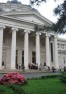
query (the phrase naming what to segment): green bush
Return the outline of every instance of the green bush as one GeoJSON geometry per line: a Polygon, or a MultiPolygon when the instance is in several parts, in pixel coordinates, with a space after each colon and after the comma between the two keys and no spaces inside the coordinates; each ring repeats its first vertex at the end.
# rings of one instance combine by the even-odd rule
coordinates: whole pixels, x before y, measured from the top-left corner
{"type": "Polygon", "coordinates": [[[46,78],[55,78],[59,76],[60,75],[48,75],[40,77],[43,79],[46,78]]]}
{"type": "Polygon", "coordinates": [[[0,85],[0,94],[14,94],[14,92],[10,89],[4,86],[0,85]]]}
{"type": "Polygon", "coordinates": [[[15,94],[25,94],[24,90],[22,89],[20,85],[10,84],[9,83],[8,88],[9,88],[15,92],[15,94]]]}
{"type": "Polygon", "coordinates": [[[66,72],[62,72],[62,74],[60,76],[60,80],[65,83],[66,83],[66,72]]]}
{"type": "Polygon", "coordinates": [[[0,94],[25,94],[24,90],[23,90],[21,85],[10,84],[8,85],[0,85],[0,94]]]}
{"type": "Polygon", "coordinates": [[[64,67],[64,72],[66,72],[66,67],[64,67]]]}

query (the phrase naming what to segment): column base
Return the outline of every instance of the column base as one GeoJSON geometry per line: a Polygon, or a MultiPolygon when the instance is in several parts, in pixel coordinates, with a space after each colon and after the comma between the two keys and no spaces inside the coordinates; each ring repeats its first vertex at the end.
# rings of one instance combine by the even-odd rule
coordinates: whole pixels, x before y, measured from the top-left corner
{"type": "Polygon", "coordinates": [[[3,69],[1,68],[0,68],[1,71],[3,69]]]}
{"type": "Polygon", "coordinates": [[[13,69],[13,70],[17,68],[11,68],[9,69],[13,69]]]}
{"type": "Polygon", "coordinates": [[[25,67],[25,69],[30,69],[27,67],[25,67]]]}

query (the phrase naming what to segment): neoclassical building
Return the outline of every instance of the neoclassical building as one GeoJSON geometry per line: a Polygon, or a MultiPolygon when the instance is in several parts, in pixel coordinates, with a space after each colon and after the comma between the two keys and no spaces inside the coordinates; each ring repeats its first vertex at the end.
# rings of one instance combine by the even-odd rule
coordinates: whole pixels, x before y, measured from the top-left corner
{"type": "Polygon", "coordinates": [[[53,65],[57,70],[60,66],[62,69],[65,65],[66,67],[66,40],[59,39],[56,33],[47,31],[39,31],[35,30],[35,25],[41,26],[40,27],[45,25],[46,26],[51,26],[52,24],[52,22],[46,18],[41,15],[37,10],[28,5],[18,4],[4,3],[0,3],[0,69],[17,69],[18,65],[24,65],[26,70],[27,68],[28,70],[28,64],[31,63],[37,63],[39,67],[41,63],[43,66],[45,62],[47,67],[48,65],[51,68],[53,65]]]}

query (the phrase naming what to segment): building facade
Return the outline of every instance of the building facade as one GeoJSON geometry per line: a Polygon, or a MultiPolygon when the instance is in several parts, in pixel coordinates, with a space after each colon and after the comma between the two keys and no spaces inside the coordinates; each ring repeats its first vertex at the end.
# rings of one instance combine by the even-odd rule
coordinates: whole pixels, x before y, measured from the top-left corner
{"type": "Polygon", "coordinates": [[[37,63],[39,68],[40,64],[44,65],[45,62],[47,67],[48,65],[51,69],[53,65],[57,70],[59,67],[64,68],[65,65],[66,67],[66,41],[64,40],[59,39],[56,33],[47,31],[39,31],[35,30],[35,26],[37,25],[41,27],[42,26],[51,26],[52,24],[52,22],[47,19],[40,14],[37,10],[28,5],[17,4],[5,3],[0,3],[0,69],[18,69],[18,65],[22,66],[24,65],[26,70],[27,68],[28,70],[28,64],[31,63],[37,63]]]}

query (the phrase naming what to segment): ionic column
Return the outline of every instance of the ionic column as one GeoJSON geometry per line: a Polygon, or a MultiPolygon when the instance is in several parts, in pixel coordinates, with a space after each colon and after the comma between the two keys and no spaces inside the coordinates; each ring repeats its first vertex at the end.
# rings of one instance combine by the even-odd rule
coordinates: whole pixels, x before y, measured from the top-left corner
{"type": "Polygon", "coordinates": [[[12,38],[11,51],[11,69],[15,69],[15,65],[16,57],[16,31],[19,29],[13,28],[12,29],[12,38]]]}
{"type": "Polygon", "coordinates": [[[3,49],[2,50],[3,46],[3,29],[6,27],[2,28],[4,27],[0,27],[0,70],[2,67],[2,51],[3,49]]]}
{"type": "Polygon", "coordinates": [[[29,36],[28,38],[29,31],[25,30],[24,29],[25,34],[24,35],[24,63],[25,69],[28,69],[29,57],[29,36]]]}
{"type": "Polygon", "coordinates": [[[54,36],[54,58],[55,68],[58,69],[59,68],[58,61],[58,53],[57,40],[57,36],[54,36]]]}
{"type": "Polygon", "coordinates": [[[42,34],[37,32],[36,35],[36,63],[38,64],[38,68],[40,65],[40,35],[42,34]]]}
{"type": "Polygon", "coordinates": [[[49,36],[51,35],[47,34],[46,35],[46,65],[50,67],[50,49],[49,40],[49,36]]]}

